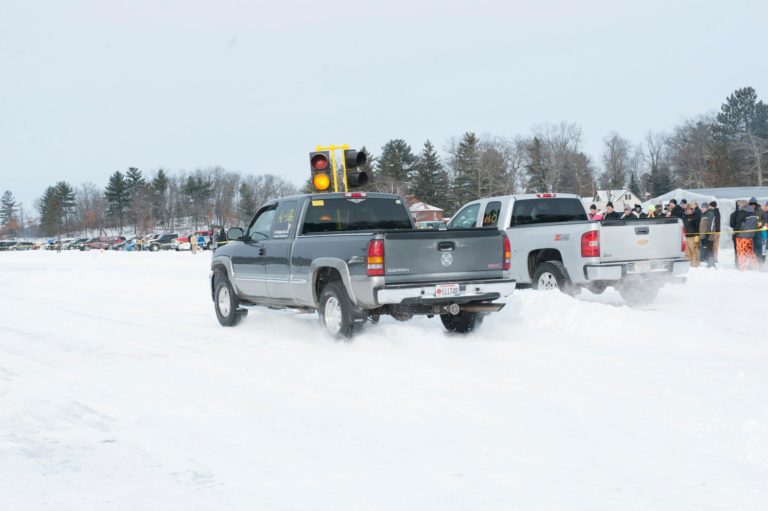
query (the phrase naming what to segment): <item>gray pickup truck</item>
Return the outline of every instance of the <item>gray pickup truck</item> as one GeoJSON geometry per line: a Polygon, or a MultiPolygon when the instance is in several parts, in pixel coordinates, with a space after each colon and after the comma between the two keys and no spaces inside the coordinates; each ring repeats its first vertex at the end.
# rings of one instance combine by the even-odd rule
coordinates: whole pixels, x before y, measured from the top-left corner
{"type": "Polygon", "coordinates": [[[685,233],[681,221],[675,218],[641,219],[590,221],[581,198],[572,194],[542,193],[491,197],[470,202],[461,208],[451,221],[450,229],[494,226],[505,230],[512,244],[512,276],[519,287],[530,286],[536,289],[557,289],[573,295],[583,287],[600,294],[609,286],[615,287],[629,305],[644,305],[653,301],[661,287],[667,283],[683,283],[682,276],[688,271],[689,261],[684,257],[685,233]]]}
{"type": "Polygon", "coordinates": [[[218,320],[222,326],[235,326],[252,306],[262,306],[319,312],[321,324],[334,337],[351,337],[368,321],[376,322],[381,315],[390,315],[399,320],[406,320],[417,314],[440,317],[447,331],[468,333],[481,323],[485,314],[500,310],[505,304],[495,301],[514,292],[515,282],[509,276],[511,257],[507,235],[495,228],[446,231],[417,230],[403,199],[397,195],[378,193],[327,193],[286,197],[269,202],[258,211],[246,230],[232,228],[227,233],[229,243],[214,250],[211,268],[211,291],[218,320]]]}

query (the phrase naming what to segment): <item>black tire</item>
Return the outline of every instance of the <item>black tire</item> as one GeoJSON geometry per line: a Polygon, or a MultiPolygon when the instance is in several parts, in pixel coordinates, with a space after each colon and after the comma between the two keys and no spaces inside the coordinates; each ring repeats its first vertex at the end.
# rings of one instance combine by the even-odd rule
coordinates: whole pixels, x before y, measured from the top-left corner
{"type": "Polygon", "coordinates": [[[154,244],[150,246],[150,251],[155,252],[159,250],[159,245],[155,244],[154,244]]]}
{"type": "Polygon", "coordinates": [[[652,283],[632,282],[618,286],[618,290],[627,305],[631,307],[648,305],[652,303],[656,298],[660,289],[658,285],[652,283]]]}
{"type": "Polygon", "coordinates": [[[559,261],[553,260],[540,263],[534,272],[532,280],[532,288],[538,290],[551,290],[558,289],[562,292],[571,295],[578,294],[579,289],[571,283],[564,265],[559,261]]]}
{"type": "Polygon", "coordinates": [[[472,332],[481,325],[484,319],[484,314],[476,312],[470,312],[462,311],[456,316],[448,314],[439,316],[445,328],[450,332],[464,334],[472,332]]]}
{"type": "Polygon", "coordinates": [[[326,332],[335,338],[344,339],[352,338],[362,327],[365,321],[355,321],[354,307],[350,300],[342,283],[338,281],[332,281],[324,286],[320,294],[319,307],[318,311],[321,323],[326,332]]]}
{"type": "Polygon", "coordinates": [[[214,300],[214,305],[217,318],[219,322],[222,326],[229,327],[236,326],[247,314],[248,310],[238,309],[239,301],[235,292],[226,275],[218,272],[215,279],[214,300]]]}

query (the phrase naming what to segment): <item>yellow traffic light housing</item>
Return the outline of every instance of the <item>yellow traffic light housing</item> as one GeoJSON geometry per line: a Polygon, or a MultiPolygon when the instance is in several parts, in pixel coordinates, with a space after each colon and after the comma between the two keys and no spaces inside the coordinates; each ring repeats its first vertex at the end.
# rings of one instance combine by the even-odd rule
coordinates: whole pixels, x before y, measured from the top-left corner
{"type": "Polygon", "coordinates": [[[311,177],[312,186],[316,192],[328,192],[331,186],[333,167],[329,151],[316,151],[309,153],[310,157],[311,177]]]}

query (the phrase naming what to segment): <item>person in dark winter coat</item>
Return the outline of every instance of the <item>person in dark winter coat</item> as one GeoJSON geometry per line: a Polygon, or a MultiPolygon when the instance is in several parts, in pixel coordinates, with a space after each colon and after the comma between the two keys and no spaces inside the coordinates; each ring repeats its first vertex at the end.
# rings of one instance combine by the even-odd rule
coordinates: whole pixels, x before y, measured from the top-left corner
{"type": "MultiPolygon", "coordinates": [[[[756,258],[759,265],[763,264],[765,260],[765,255],[763,251],[762,240],[762,233],[759,232],[754,233],[753,246],[756,258]]],[[[756,217],[756,222],[755,229],[762,229],[763,225],[763,213],[756,198],[752,197],[749,201],[749,205],[754,209],[756,217]]]]}
{"type": "Polygon", "coordinates": [[[701,260],[705,262],[707,267],[714,267],[713,246],[714,246],[713,237],[715,218],[715,214],[714,210],[709,208],[709,203],[703,202],[701,206],[702,212],[702,218],[699,225],[701,254],[701,260]]]}
{"type": "Polygon", "coordinates": [[[757,226],[757,216],[753,207],[749,204],[742,209],[736,219],[736,241],[737,263],[740,271],[745,271],[751,268],[757,268],[757,260],[755,256],[754,242],[757,226]]]}
{"type": "Polygon", "coordinates": [[[716,202],[712,200],[709,204],[710,209],[714,211],[714,219],[713,232],[718,233],[713,236],[713,258],[715,263],[719,262],[718,261],[718,256],[719,244],[721,228],[721,214],[716,202]]]}
{"type": "Polygon", "coordinates": [[[616,220],[621,219],[621,214],[615,211],[614,208],[613,203],[609,201],[606,205],[606,211],[603,216],[603,220],[616,220]]]}
{"type": "Polygon", "coordinates": [[[686,234],[686,248],[685,252],[686,256],[690,261],[691,267],[698,267],[700,262],[700,250],[699,246],[700,238],[699,232],[700,234],[699,225],[695,224],[694,210],[693,205],[687,204],[686,214],[683,221],[686,234]]]}
{"type": "Polygon", "coordinates": [[[683,210],[677,203],[676,199],[671,199],[669,202],[669,211],[667,214],[668,217],[673,217],[680,218],[682,221],[684,218],[684,214],[683,210]]]}
{"type": "Polygon", "coordinates": [[[629,206],[625,206],[623,215],[619,218],[625,220],[636,220],[639,218],[638,217],[632,210],[629,206]]]}
{"type": "MultiPolygon", "coordinates": [[[[729,225],[733,231],[738,231],[738,227],[744,221],[744,209],[748,202],[744,200],[737,200],[735,204],[735,210],[731,214],[729,218],[729,225]]],[[[738,266],[737,236],[735,232],[732,235],[732,239],[734,250],[734,257],[736,266],[738,266]]]]}

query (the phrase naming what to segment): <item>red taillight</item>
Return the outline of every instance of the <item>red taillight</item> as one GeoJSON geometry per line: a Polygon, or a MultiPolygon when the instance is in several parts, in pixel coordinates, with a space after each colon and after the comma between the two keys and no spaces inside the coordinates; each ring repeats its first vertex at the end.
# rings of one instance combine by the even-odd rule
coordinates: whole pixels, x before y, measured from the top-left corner
{"type": "Polygon", "coordinates": [[[510,270],[511,266],[511,244],[509,239],[506,234],[502,234],[503,242],[503,270],[510,270]]]}
{"type": "Polygon", "coordinates": [[[363,198],[367,197],[367,193],[363,192],[354,192],[350,193],[345,193],[344,196],[346,198],[363,198]]]}
{"type": "Polygon", "coordinates": [[[582,234],[581,239],[581,257],[600,257],[599,235],[599,231],[594,230],[592,231],[588,231],[582,234]]]}
{"type": "Polygon", "coordinates": [[[367,276],[384,276],[384,240],[380,239],[374,239],[369,242],[367,257],[367,276]]]}
{"type": "Polygon", "coordinates": [[[682,228],[681,253],[682,252],[684,253],[686,250],[686,233],[684,225],[682,228]]]}
{"type": "Polygon", "coordinates": [[[539,198],[552,198],[556,197],[556,194],[554,193],[541,193],[536,195],[538,199],[539,198]]]}

